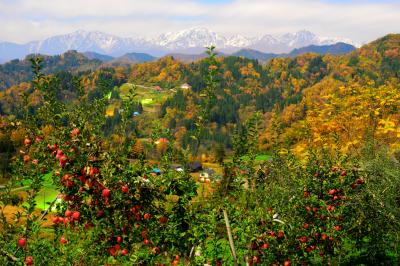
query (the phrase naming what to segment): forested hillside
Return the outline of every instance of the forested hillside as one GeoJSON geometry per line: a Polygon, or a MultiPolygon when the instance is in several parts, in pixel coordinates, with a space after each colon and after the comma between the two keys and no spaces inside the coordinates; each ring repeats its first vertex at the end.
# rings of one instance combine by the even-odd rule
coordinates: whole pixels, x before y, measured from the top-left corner
{"type": "Polygon", "coordinates": [[[53,56],[33,55],[29,55],[23,60],[16,59],[4,64],[0,65],[0,91],[1,91],[13,85],[17,85],[22,82],[28,82],[32,80],[33,75],[31,69],[31,63],[29,59],[37,56],[41,56],[44,60],[44,66],[43,72],[47,74],[65,71],[75,72],[84,71],[91,71],[96,69],[102,62],[102,61],[95,59],[89,59],[82,54],[78,53],[75,51],[70,51],[61,55],[53,56]]]}
{"type": "MultiPolygon", "coordinates": [[[[319,145],[323,143],[331,148],[336,148],[335,142],[340,142],[343,150],[356,148],[368,134],[366,130],[372,126],[385,141],[394,145],[398,131],[398,117],[396,111],[399,103],[397,93],[400,72],[399,59],[399,35],[389,35],[349,54],[341,56],[307,54],[292,58],[274,58],[264,65],[255,60],[239,57],[221,57],[217,59],[218,69],[216,74],[218,85],[215,89],[215,96],[210,104],[210,118],[208,126],[202,129],[200,137],[206,140],[200,148],[206,153],[216,143],[223,143],[228,149],[232,148],[229,135],[233,133],[235,123],[239,125],[255,112],[261,112],[263,116],[261,126],[260,149],[266,151],[276,144],[295,149],[299,155],[309,145],[319,145]],[[361,123],[357,127],[352,123],[361,123]]],[[[83,86],[89,98],[97,89],[97,83],[104,79],[110,83],[107,91],[127,81],[136,84],[159,86],[164,89],[178,88],[184,83],[190,84],[191,90],[178,89],[176,93],[164,102],[159,110],[159,119],[174,132],[179,132],[180,137],[178,141],[183,148],[193,145],[193,133],[196,129],[196,115],[202,95],[201,90],[206,84],[205,77],[209,67],[207,60],[186,64],[169,57],[162,58],[157,61],[138,64],[127,67],[118,67],[77,74],[77,70],[82,70],[100,63],[95,60],[88,60],[76,53],[72,52],[61,57],[53,57],[51,62],[44,60],[45,71],[55,72],[65,70],[72,70],[55,74],[62,82],[61,91],[56,92],[60,97],[74,101],[78,83],[83,86]],[[71,79],[79,82],[74,85],[71,79]]],[[[4,113],[12,113],[22,101],[19,94],[29,88],[30,84],[22,84],[9,88],[0,95],[1,109],[4,113]]],[[[33,90],[28,100],[28,106],[37,106],[40,99],[33,90]]],[[[22,61],[14,67],[23,67],[28,74],[29,65],[28,61],[22,61]]],[[[13,64],[7,65],[3,67],[11,71],[13,64]]]]}

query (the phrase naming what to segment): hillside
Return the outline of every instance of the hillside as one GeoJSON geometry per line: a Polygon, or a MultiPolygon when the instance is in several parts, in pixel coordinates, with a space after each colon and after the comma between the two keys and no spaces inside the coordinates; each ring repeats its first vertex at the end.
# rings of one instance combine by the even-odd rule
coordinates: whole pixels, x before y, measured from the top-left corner
{"type": "MultiPolygon", "coordinates": [[[[143,53],[128,53],[119,57],[114,57],[94,52],[77,53],[76,51],[70,51],[60,56],[59,55],[53,56],[43,55],[45,62],[45,66],[44,73],[48,74],[63,71],[68,71],[75,72],[80,71],[93,70],[100,66],[107,67],[116,67],[121,66],[128,68],[133,64],[155,61],[157,58],[149,54],[143,53]]],[[[344,54],[354,50],[353,46],[342,43],[337,44],[321,46],[309,46],[294,50],[288,54],[280,54],[264,53],[256,50],[248,49],[243,49],[231,54],[218,52],[218,57],[235,56],[258,60],[263,63],[273,58],[277,58],[292,57],[307,53],[328,54],[344,54]]],[[[29,59],[30,56],[23,60],[13,60],[0,66],[0,90],[22,82],[28,82],[32,78],[29,59]]],[[[177,60],[187,63],[195,62],[207,57],[206,53],[198,54],[193,54],[172,53],[165,57],[172,57],[177,60]]]]}
{"type": "Polygon", "coordinates": [[[125,66],[129,66],[132,64],[147,62],[156,60],[157,58],[148,54],[144,53],[128,53],[120,57],[115,58],[106,63],[105,65],[110,66],[119,66],[123,65],[125,66]]]}
{"type": "MultiPolygon", "coordinates": [[[[332,111],[329,116],[324,118],[333,123],[340,118],[347,117],[346,108],[352,110],[347,101],[358,101],[364,105],[373,104],[366,99],[367,91],[374,88],[383,95],[373,97],[393,97],[389,107],[396,109],[397,105],[395,94],[400,73],[399,58],[399,35],[389,35],[347,54],[341,55],[308,53],[294,57],[273,58],[263,65],[257,60],[232,56],[216,58],[218,65],[216,94],[210,108],[210,123],[218,126],[209,128],[204,136],[207,140],[201,148],[204,152],[211,149],[217,143],[221,142],[229,149],[232,144],[229,137],[232,133],[235,125],[240,124],[257,111],[263,113],[262,134],[260,141],[260,149],[267,152],[275,142],[300,151],[311,138],[322,139],[331,137],[333,125],[325,125],[329,129],[324,133],[321,128],[313,134],[313,128],[307,130],[306,126],[326,123],[316,119],[316,115],[324,114],[334,104],[338,106],[337,118],[332,111]],[[277,122],[279,126],[279,134],[275,133],[277,122]],[[332,102],[328,103],[325,98],[329,96],[332,102]],[[348,91],[356,92],[354,98],[348,91]],[[338,107],[343,104],[342,110],[338,107]]],[[[207,60],[203,59],[193,63],[188,64],[169,56],[154,61],[122,66],[114,69],[108,76],[113,84],[120,84],[127,81],[136,84],[154,87],[158,86],[162,89],[173,89],[177,91],[160,106],[160,122],[169,125],[173,132],[185,130],[178,143],[185,148],[194,143],[191,138],[196,120],[195,113],[200,107],[201,93],[206,83],[205,77],[208,70],[207,60]],[[182,83],[189,83],[192,90],[185,91],[179,90],[182,83]]],[[[100,62],[87,59],[75,52],[71,52],[68,56],[54,58],[51,65],[46,67],[46,71],[54,71],[67,65],[59,63],[65,58],[75,58],[69,66],[77,66],[76,70],[81,70],[82,66],[77,67],[79,62],[86,66],[97,66],[100,62]]],[[[362,120],[358,127],[360,131],[342,140],[345,144],[364,138],[360,133],[367,128],[367,122],[362,120]]],[[[397,115],[388,111],[376,123],[385,123],[381,121],[394,121],[397,115]]],[[[138,60],[153,59],[142,54],[131,54],[128,59],[138,60]]],[[[335,131],[335,137],[344,138],[344,132],[351,132],[351,128],[335,131]]],[[[80,75],[80,78],[88,79],[87,84],[91,84],[90,75],[80,75]]],[[[6,110],[13,110],[12,104],[6,103],[6,110]]],[[[392,137],[384,135],[389,143],[394,143],[392,137]]],[[[348,121],[356,118],[349,114],[348,121]]],[[[13,88],[6,93],[11,96],[11,91],[18,88],[13,88]]],[[[26,61],[25,71],[29,70],[26,61]]],[[[96,86],[89,89],[95,92],[96,86]]],[[[255,52],[247,51],[249,56],[255,52]]],[[[326,146],[330,142],[325,139],[326,146]]],[[[394,128],[398,127],[396,121],[394,128]]]]}
{"type": "MultiPolygon", "coordinates": [[[[231,53],[226,53],[217,51],[218,57],[225,56],[225,57],[230,56],[242,57],[250,59],[254,59],[264,63],[273,58],[277,58],[294,57],[304,54],[309,53],[313,53],[323,55],[329,54],[336,55],[340,55],[349,53],[357,49],[352,45],[341,43],[336,43],[329,45],[312,45],[294,49],[288,53],[265,53],[258,50],[252,49],[241,49],[235,52],[231,53]]],[[[200,54],[185,54],[173,53],[167,55],[173,57],[178,60],[188,63],[197,61],[205,58],[208,56],[204,53],[200,54]]]]}
{"type": "MultiPolygon", "coordinates": [[[[52,56],[40,55],[43,59],[43,63],[44,67],[43,72],[46,74],[50,74],[65,71],[75,72],[84,71],[94,71],[102,62],[97,59],[89,59],[82,54],[75,51],[69,51],[61,55],[52,56]]],[[[13,85],[16,85],[22,82],[29,82],[32,78],[31,64],[29,58],[39,55],[29,55],[23,60],[13,60],[0,66],[0,90],[3,90],[13,85]]]]}
{"type": "MultiPolygon", "coordinates": [[[[276,143],[296,150],[300,155],[307,146],[319,146],[323,142],[328,149],[335,149],[334,138],[342,143],[343,152],[357,149],[366,137],[364,133],[370,126],[371,121],[361,119],[355,128],[354,126],[360,113],[355,109],[369,106],[379,114],[375,119],[377,134],[381,136],[380,140],[391,145],[399,145],[395,135],[399,130],[399,112],[400,108],[398,99],[399,61],[399,35],[390,35],[343,56],[307,54],[291,58],[273,58],[264,66],[253,60],[230,57],[219,59],[219,79],[221,83],[216,92],[218,99],[211,109],[211,121],[219,125],[217,129],[208,131],[211,139],[226,140],[229,132],[229,125],[243,121],[257,110],[263,113],[263,132],[260,141],[260,149],[268,150],[276,143]],[[383,107],[374,103],[376,97],[382,100],[383,107]],[[357,108],[351,104],[356,102],[360,103],[357,108]],[[333,105],[337,108],[336,112],[332,112],[333,105]],[[371,95],[370,90],[376,90],[371,95]]],[[[182,127],[189,129],[191,123],[195,123],[195,119],[188,119],[188,113],[193,113],[193,102],[201,101],[196,93],[183,95],[178,94],[164,105],[166,123],[176,125],[176,130],[182,127]],[[167,115],[174,112],[173,118],[167,115]]],[[[182,77],[181,82],[189,82],[194,92],[200,91],[204,84],[200,79],[206,68],[201,62],[196,65],[192,65],[190,70],[174,75],[182,77]]],[[[190,141],[190,132],[187,132],[182,143],[185,147],[190,141]]],[[[203,147],[205,151],[213,145],[203,147]]],[[[229,142],[224,143],[229,146],[229,142]]]]}
{"type": "Polygon", "coordinates": [[[307,53],[315,53],[325,55],[325,54],[338,55],[349,53],[355,50],[357,48],[352,45],[340,42],[335,44],[329,45],[320,45],[322,46],[312,45],[295,49],[288,54],[292,57],[307,53]]]}
{"type": "Polygon", "coordinates": [[[284,57],[284,55],[280,55],[271,53],[263,53],[259,51],[250,49],[243,49],[241,50],[236,52],[230,55],[232,56],[245,57],[245,58],[254,59],[261,61],[261,62],[266,61],[273,58],[280,57],[284,57]]]}
{"type": "Polygon", "coordinates": [[[103,62],[107,62],[113,60],[114,58],[114,57],[102,54],[101,54],[94,52],[84,52],[83,55],[89,59],[95,59],[99,60],[103,62]]]}

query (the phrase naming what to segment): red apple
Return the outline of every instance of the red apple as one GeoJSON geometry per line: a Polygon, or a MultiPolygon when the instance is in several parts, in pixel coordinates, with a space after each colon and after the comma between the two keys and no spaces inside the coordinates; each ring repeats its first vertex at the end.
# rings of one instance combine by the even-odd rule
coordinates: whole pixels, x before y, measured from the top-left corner
{"type": "Polygon", "coordinates": [[[75,220],[79,220],[80,216],[80,212],[76,211],[74,211],[72,215],[72,216],[75,220]]]}
{"type": "Polygon", "coordinates": [[[99,169],[95,167],[90,167],[89,174],[92,178],[94,175],[95,175],[100,173],[99,169]]]}
{"type": "Polygon", "coordinates": [[[30,156],[28,155],[24,155],[23,158],[24,163],[28,163],[30,160],[30,156]]]}
{"type": "Polygon", "coordinates": [[[59,163],[60,167],[64,167],[66,164],[68,159],[67,156],[63,155],[59,158],[59,163]]]}
{"type": "Polygon", "coordinates": [[[334,225],[334,230],[339,231],[341,230],[341,226],[337,225],[335,227],[334,225]]]}
{"type": "Polygon", "coordinates": [[[110,196],[110,190],[108,189],[103,189],[102,191],[102,195],[107,198],[110,196]]]}
{"type": "Polygon", "coordinates": [[[71,180],[67,180],[66,183],[66,187],[70,188],[73,187],[73,181],[71,180]]]}
{"type": "Polygon", "coordinates": [[[26,238],[20,238],[18,241],[18,246],[22,248],[26,246],[26,238]]]}
{"type": "Polygon", "coordinates": [[[109,248],[108,250],[110,254],[111,255],[115,257],[116,255],[116,250],[113,248],[109,248]]]}
{"type": "Polygon", "coordinates": [[[125,185],[121,187],[121,191],[124,193],[128,193],[129,191],[129,190],[128,186],[125,185]]]}
{"type": "Polygon", "coordinates": [[[307,238],[306,236],[301,236],[299,239],[300,242],[302,243],[306,243],[308,239],[307,238]]]}
{"type": "Polygon", "coordinates": [[[60,242],[61,244],[65,244],[68,243],[68,242],[63,235],[62,237],[61,235],[60,242]]]}
{"type": "Polygon", "coordinates": [[[27,138],[24,139],[24,144],[25,146],[29,146],[32,142],[31,139],[27,138]]]}
{"type": "Polygon", "coordinates": [[[356,180],[357,184],[364,184],[365,182],[366,181],[362,178],[359,178],[356,180]]]}
{"type": "Polygon", "coordinates": [[[63,151],[60,149],[58,149],[56,153],[56,159],[61,159],[59,158],[63,155],[63,151]]]}
{"type": "Polygon", "coordinates": [[[271,246],[267,243],[264,243],[261,247],[263,249],[267,249],[271,246]]]}
{"type": "Polygon", "coordinates": [[[55,224],[58,224],[58,216],[57,218],[56,216],[52,218],[52,222],[55,224]]]}
{"type": "Polygon", "coordinates": [[[80,130],[77,128],[73,128],[75,129],[72,129],[70,134],[72,138],[76,137],[80,134],[80,130]]]}
{"type": "Polygon", "coordinates": [[[97,219],[98,218],[104,215],[104,211],[103,210],[99,210],[96,215],[97,219]]]}
{"type": "Polygon", "coordinates": [[[291,266],[291,261],[289,260],[285,260],[283,264],[285,266],[291,266]]]}
{"type": "Polygon", "coordinates": [[[146,239],[148,235],[148,234],[147,230],[142,230],[141,235],[144,239],[146,239]]]}
{"type": "Polygon", "coordinates": [[[333,195],[337,193],[337,190],[336,189],[333,189],[329,190],[328,194],[331,195],[333,195]]]}
{"type": "Polygon", "coordinates": [[[27,258],[26,256],[25,263],[27,265],[32,265],[33,264],[33,260],[32,256],[28,256],[27,258]]]}

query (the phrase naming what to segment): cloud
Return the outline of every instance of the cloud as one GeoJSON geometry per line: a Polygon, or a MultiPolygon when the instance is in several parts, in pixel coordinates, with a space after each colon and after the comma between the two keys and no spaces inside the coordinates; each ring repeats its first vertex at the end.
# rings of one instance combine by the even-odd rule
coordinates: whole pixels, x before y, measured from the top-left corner
{"type": "Polygon", "coordinates": [[[358,42],[366,42],[390,32],[396,32],[400,23],[400,4],[396,1],[355,1],[333,0],[281,0],[277,1],[267,0],[153,0],[149,1],[137,0],[85,0],[0,0],[0,24],[3,28],[0,32],[0,39],[21,42],[39,39],[58,34],[64,34],[78,29],[93,30],[98,30],[122,36],[154,36],[167,31],[173,31],[195,26],[205,26],[218,32],[232,34],[239,34],[252,36],[270,33],[280,33],[291,32],[303,29],[309,30],[324,36],[337,36],[350,38],[358,42]]]}

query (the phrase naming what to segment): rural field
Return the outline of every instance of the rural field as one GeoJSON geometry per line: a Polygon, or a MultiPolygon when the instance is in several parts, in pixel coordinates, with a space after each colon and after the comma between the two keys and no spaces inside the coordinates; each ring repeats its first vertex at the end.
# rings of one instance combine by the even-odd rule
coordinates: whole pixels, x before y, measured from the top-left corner
{"type": "Polygon", "coordinates": [[[0,46],[0,265],[59,265],[82,266],[102,265],[209,266],[269,265],[273,266],[318,265],[400,265],[400,34],[396,33],[400,24],[400,5],[395,1],[294,1],[192,0],[122,1],[79,1],[0,1],[0,46]]]}

